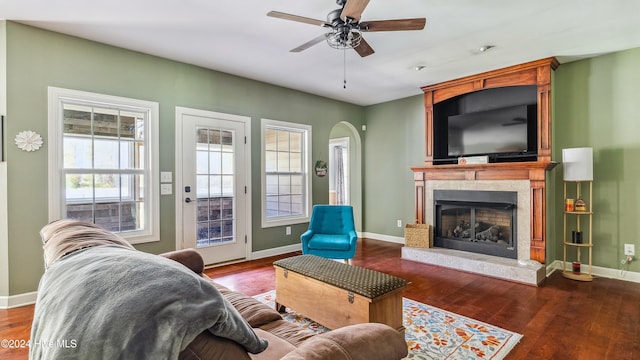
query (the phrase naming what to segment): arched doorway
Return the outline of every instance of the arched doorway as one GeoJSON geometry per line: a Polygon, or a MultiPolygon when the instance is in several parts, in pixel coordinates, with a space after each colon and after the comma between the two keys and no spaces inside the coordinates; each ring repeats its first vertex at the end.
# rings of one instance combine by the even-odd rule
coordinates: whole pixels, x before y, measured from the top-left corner
{"type": "Polygon", "coordinates": [[[348,204],[353,206],[356,229],[361,232],[362,218],[362,186],[361,153],[361,141],[360,134],[354,126],[346,121],[342,121],[334,126],[330,132],[329,141],[329,169],[328,173],[329,177],[329,202],[336,204],[348,204]]]}

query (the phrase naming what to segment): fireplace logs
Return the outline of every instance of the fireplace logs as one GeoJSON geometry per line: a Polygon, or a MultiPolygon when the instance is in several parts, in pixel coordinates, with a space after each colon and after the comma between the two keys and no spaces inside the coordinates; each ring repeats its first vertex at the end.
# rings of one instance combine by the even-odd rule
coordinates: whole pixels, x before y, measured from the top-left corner
{"type": "Polygon", "coordinates": [[[435,236],[434,246],[512,258],[517,258],[515,235],[516,228],[515,224],[517,197],[515,192],[452,190],[434,190],[435,236]]]}

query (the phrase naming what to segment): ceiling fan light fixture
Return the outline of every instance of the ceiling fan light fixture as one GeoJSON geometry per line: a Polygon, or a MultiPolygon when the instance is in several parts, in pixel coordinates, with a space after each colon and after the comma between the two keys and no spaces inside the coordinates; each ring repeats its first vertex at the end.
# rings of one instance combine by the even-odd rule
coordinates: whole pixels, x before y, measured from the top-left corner
{"type": "Polygon", "coordinates": [[[346,32],[332,32],[327,35],[327,42],[332,48],[339,49],[352,49],[358,46],[362,40],[362,36],[360,32],[353,30],[346,32]]]}

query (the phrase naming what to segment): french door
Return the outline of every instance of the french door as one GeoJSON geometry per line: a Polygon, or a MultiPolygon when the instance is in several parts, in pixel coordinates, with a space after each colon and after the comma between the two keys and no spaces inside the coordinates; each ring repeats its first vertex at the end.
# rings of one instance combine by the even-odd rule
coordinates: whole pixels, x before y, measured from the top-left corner
{"type": "Polygon", "coordinates": [[[247,258],[248,251],[249,211],[247,188],[249,152],[247,149],[246,136],[250,122],[249,118],[233,115],[177,107],[176,113],[177,129],[181,138],[181,153],[176,176],[176,198],[180,203],[181,223],[177,227],[181,229],[182,243],[181,248],[194,248],[203,256],[206,265],[247,258]]]}

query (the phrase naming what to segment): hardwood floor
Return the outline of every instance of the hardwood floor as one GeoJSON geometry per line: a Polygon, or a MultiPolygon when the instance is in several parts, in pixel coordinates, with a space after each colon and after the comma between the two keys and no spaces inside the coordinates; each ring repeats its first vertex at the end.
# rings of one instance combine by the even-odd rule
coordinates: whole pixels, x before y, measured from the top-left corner
{"type": "MultiPolygon", "coordinates": [[[[411,282],[403,296],[525,335],[506,359],[616,359],[640,359],[640,284],[602,278],[598,278],[591,282],[579,282],[566,279],[556,272],[539,287],[534,287],[400,259],[401,245],[366,239],[361,239],[353,264],[399,276],[411,282]]],[[[272,262],[278,259],[296,254],[285,255],[209,269],[204,272],[216,281],[230,288],[253,296],[274,289],[274,273],[272,262]]],[[[0,310],[0,339],[28,339],[33,313],[33,305],[9,310],[0,310]]],[[[0,359],[23,359],[27,357],[27,351],[0,348],[0,359]]]]}

